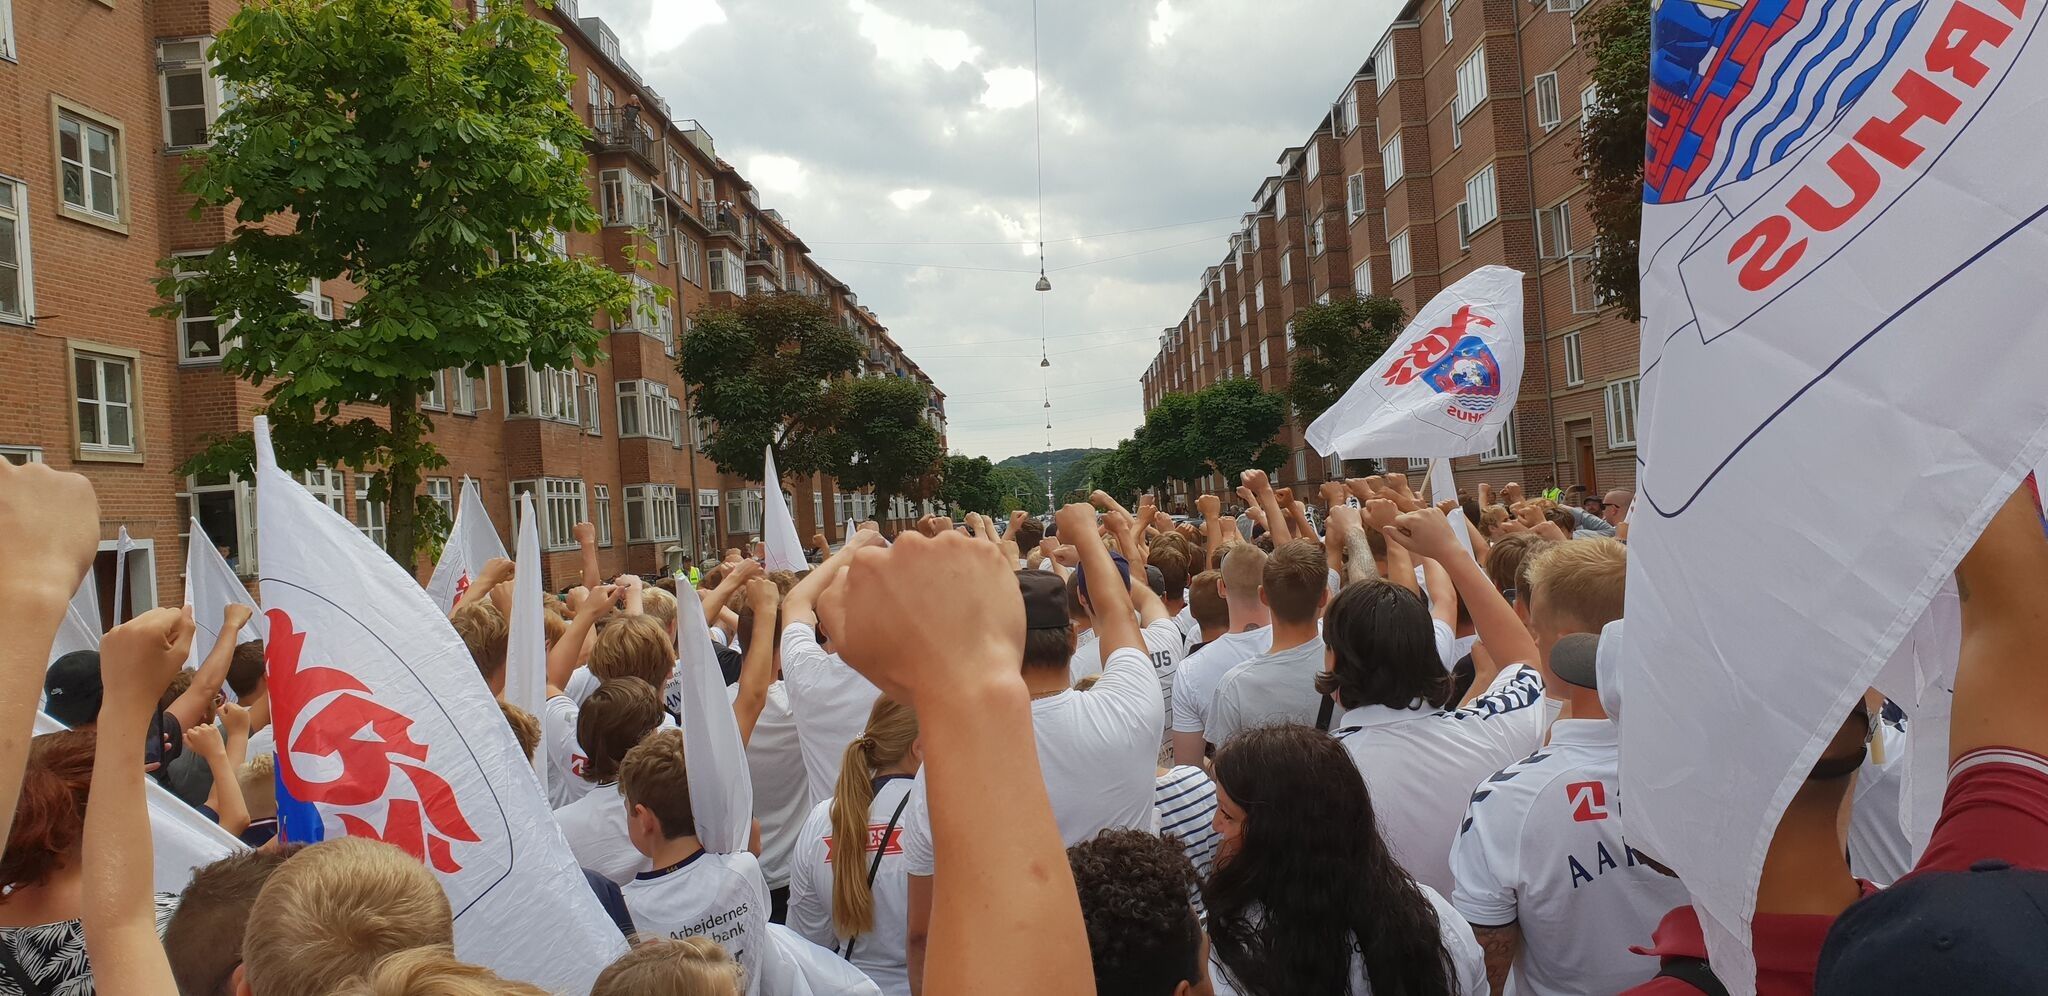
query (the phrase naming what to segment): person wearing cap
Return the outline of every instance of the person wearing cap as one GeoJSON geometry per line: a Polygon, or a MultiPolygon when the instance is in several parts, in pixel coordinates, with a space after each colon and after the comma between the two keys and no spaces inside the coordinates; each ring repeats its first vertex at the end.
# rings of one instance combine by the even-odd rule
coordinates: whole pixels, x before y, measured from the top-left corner
{"type": "MultiPolygon", "coordinates": [[[[1135,563],[1119,553],[1109,554],[1119,582],[1137,611],[1144,647],[1159,683],[1163,711],[1170,706],[1176,672],[1183,654],[1183,637],[1158,591],[1159,584],[1151,578],[1156,571],[1144,562],[1144,547],[1131,543],[1124,545],[1134,549],[1135,563]],[[1147,584],[1132,584],[1133,577],[1146,577],[1147,584]]],[[[1106,665],[1106,655],[1099,641],[1088,591],[1088,570],[1084,562],[1066,580],[1065,605],[1076,634],[1076,647],[1069,661],[1069,677],[1076,681],[1102,672],[1106,665]]]]}
{"type": "MultiPolygon", "coordinates": [[[[1165,712],[1154,670],[1123,575],[1097,532],[1094,508],[1078,503],[1060,510],[1057,521],[1061,535],[1075,547],[1083,571],[1098,580],[1088,588],[1103,666],[1098,680],[1088,691],[1074,691],[1070,665],[1076,638],[1068,611],[1066,587],[1054,574],[1029,570],[1016,572],[1026,625],[1021,671],[1031,698],[1032,727],[1039,768],[1063,842],[1071,847],[1112,826],[1156,831],[1156,767],[1165,712]]],[[[934,856],[932,826],[925,785],[928,768],[920,768],[903,821],[903,845],[909,880],[908,963],[913,992],[922,991],[924,944],[930,924],[934,856]]]]}
{"type": "Polygon", "coordinates": [[[1327,584],[1328,569],[1322,547],[1312,539],[1298,539],[1280,545],[1265,561],[1258,596],[1271,612],[1271,644],[1266,651],[1234,666],[1218,681],[1204,734],[1210,744],[1219,745],[1241,729],[1276,723],[1316,724],[1322,697],[1315,689],[1315,678],[1324,668],[1325,649],[1318,622],[1329,599],[1327,584]]]}
{"type": "Polygon", "coordinates": [[[1600,687],[1598,656],[1618,654],[1621,622],[1614,622],[1599,637],[1583,632],[1562,637],[1551,650],[1549,668],[1564,692],[1570,718],[1555,722],[1546,747],[1492,776],[1472,795],[1465,820],[1452,845],[1450,864],[1455,881],[1451,902],[1471,925],[1483,949],[1493,990],[1536,996],[1616,992],[1650,979],[1657,965],[1627,949],[1647,942],[1660,917],[1688,901],[1682,884],[1651,869],[1625,844],[1619,795],[1619,729],[1602,702],[1616,697],[1600,687]]]}

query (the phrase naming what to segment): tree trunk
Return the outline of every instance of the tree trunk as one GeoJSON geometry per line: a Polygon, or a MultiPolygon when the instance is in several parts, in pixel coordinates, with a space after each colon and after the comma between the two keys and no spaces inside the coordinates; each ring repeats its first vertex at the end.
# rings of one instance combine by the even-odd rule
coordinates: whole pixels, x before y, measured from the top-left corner
{"type": "Polygon", "coordinates": [[[389,460],[382,476],[386,491],[386,551],[409,572],[414,572],[418,559],[416,498],[421,479],[419,460],[426,428],[424,419],[418,412],[416,391],[410,385],[393,391],[389,399],[392,440],[389,460]]]}

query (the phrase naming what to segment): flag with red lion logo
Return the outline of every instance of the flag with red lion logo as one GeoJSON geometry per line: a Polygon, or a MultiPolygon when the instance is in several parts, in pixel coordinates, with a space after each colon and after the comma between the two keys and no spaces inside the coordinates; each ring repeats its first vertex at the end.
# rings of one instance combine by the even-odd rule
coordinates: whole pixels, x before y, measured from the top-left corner
{"type": "Polygon", "coordinates": [[[619,930],[601,909],[552,818],[539,784],[492,695],[442,611],[391,556],[276,467],[266,419],[255,423],[261,592],[269,627],[266,654],[285,835],[302,842],[343,835],[381,839],[409,852],[436,873],[452,905],[457,956],[558,993],[585,993],[603,967],[626,949],[619,930]]]}
{"type": "Polygon", "coordinates": [[[444,614],[451,611],[472,580],[491,559],[508,557],[507,551],[483,503],[475,481],[465,476],[449,535],[426,586],[426,591],[444,614]]]}
{"type": "Polygon", "coordinates": [[[1452,284],[1422,308],[1396,341],[1337,401],[1308,427],[1304,439],[1321,454],[1351,459],[1397,455],[1417,457],[1456,457],[1486,452],[1495,446],[1518,396],[1524,359],[1522,273],[1503,266],[1484,266],[1452,284]]]}

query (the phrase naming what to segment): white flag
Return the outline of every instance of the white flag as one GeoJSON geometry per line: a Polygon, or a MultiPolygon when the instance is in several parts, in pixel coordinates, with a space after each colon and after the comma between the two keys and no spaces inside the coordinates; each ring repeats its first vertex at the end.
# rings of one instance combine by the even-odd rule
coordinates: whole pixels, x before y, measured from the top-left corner
{"type": "MultiPolygon", "coordinates": [[[[531,494],[522,494],[517,512],[516,562],[513,586],[513,605],[509,626],[504,700],[525,710],[538,719],[543,715],[546,701],[546,656],[541,553],[531,494]]],[[[545,797],[549,773],[544,751],[537,751],[533,766],[545,797]]]]}
{"type": "Polygon", "coordinates": [[[290,841],[345,835],[383,839],[412,853],[436,873],[453,907],[457,956],[558,993],[586,993],[602,968],[625,950],[624,939],[598,904],[546,805],[539,784],[481,676],[442,611],[383,550],[276,467],[264,417],[255,421],[262,599],[271,623],[266,652],[281,788],[280,808],[312,809],[320,818],[312,827],[285,825],[290,841]]]}
{"type": "Polygon", "coordinates": [[[125,526],[121,525],[118,530],[115,552],[116,553],[113,601],[111,609],[111,625],[118,626],[125,620],[124,607],[126,587],[126,570],[128,556],[135,546],[125,526]]]}
{"type": "Polygon", "coordinates": [[[1517,399],[1523,368],[1523,274],[1503,266],[1483,266],[1443,290],[1422,309],[1376,363],[1306,430],[1305,440],[1321,454],[1349,459],[1394,454],[1422,457],[1455,457],[1491,450],[1517,399]]]}
{"type": "Polygon", "coordinates": [[[797,572],[805,570],[807,565],[790,510],[783,494],[771,447],[764,450],[764,477],[765,507],[763,521],[763,537],[765,550],[764,567],[770,572],[782,570],[797,572]]]}
{"type": "Polygon", "coordinates": [[[506,549],[482,502],[476,483],[465,476],[451,531],[425,589],[444,615],[451,611],[471,581],[490,559],[507,557],[506,549]]]}
{"type": "MultiPolygon", "coordinates": [[[[158,892],[181,892],[190,881],[193,870],[245,849],[245,844],[172,794],[152,778],[145,778],[153,857],[153,889],[158,892]]],[[[33,733],[38,736],[65,730],[63,724],[43,713],[37,712],[33,733]]]]}
{"type": "Polygon", "coordinates": [[[88,568],[68,605],[65,616],[53,641],[49,656],[51,662],[67,653],[84,650],[97,650],[102,632],[97,597],[96,578],[92,569],[88,568]]]}
{"type": "MultiPolygon", "coordinates": [[[[1782,812],[1854,702],[1897,655],[1976,536],[2048,449],[2048,318],[2040,268],[2048,173],[2014,167],[2040,144],[2039,93],[2048,92],[2048,52],[2025,53],[2043,6],[1934,0],[1916,6],[1821,0],[1799,6],[1686,4],[1653,43],[1640,257],[1643,316],[1641,397],[1627,380],[1608,385],[1610,411],[1635,414],[1642,521],[1631,522],[1624,667],[1629,698],[1620,769],[1632,844],[1678,871],[1699,910],[1716,973],[1737,996],[1754,991],[1750,927],[1762,863],[1782,812]]],[[[1943,741],[1940,701],[1923,699],[1908,736],[1943,741]]]]}
{"type": "MultiPolygon", "coordinates": [[[[241,579],[225,561],[195,517],[190,521],[185,572],[184,602],[191,607],[196,629],[186,664],[187,671],[198,668],[218,640],[225,609],[233,603],[248,606],[252,611],[251,621],[242,627],[237,642],[264,639],[268,624],[241,579]]],[[[223,693],[233,700],[233,691],[223,685],[223,693]]]]}

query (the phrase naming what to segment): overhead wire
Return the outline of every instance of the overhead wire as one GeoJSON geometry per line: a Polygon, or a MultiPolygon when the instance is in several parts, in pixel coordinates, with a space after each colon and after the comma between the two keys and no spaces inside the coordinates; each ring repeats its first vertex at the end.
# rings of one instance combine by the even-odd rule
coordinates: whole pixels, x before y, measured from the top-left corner
{"type": "MultiPolygon", "coordinates": [[[[904,246],[921,245],[959,247],[974,246],[999,246],[1012,247],[1034,245],[1034,240],[1027,239],[1019,240],[953,241],[931,240],[863,241],[805,239],[808,244],[818,245],[865,246],[904,246]]],[[[1085,241],[1209,224],[1240,221],[1239,216],[1228,216],[1059,238],[1037,240],[1041,243],[1054,244],[1085,241]]]]}

